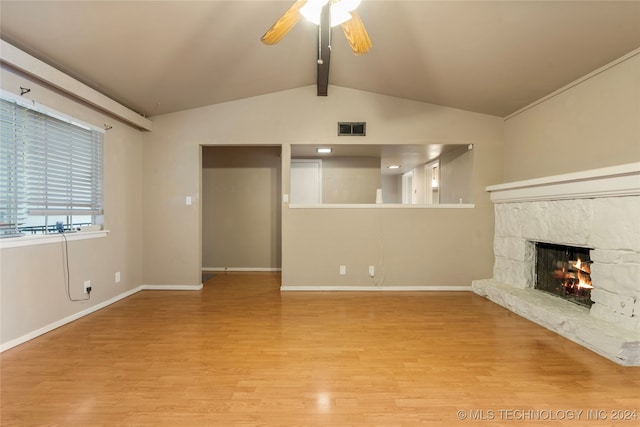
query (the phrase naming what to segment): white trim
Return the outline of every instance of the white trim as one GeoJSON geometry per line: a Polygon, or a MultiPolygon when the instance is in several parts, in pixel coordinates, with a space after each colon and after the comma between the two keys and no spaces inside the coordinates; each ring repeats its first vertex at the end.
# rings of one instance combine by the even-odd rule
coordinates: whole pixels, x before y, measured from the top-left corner
{"type": "Polygon", "coordinates": [[[203,284],[196,285],[141,285],[141,290],[164,290],[177,291],[175,290],[182,291],[198,291],[203,289],[203,284]]]}
{"type": "Polygon", "coordinates": [[[9,237],[0,239],[0,249],[4,249],[38,245],[60,243],[64,241],[62,235],[63,233],[67,240],[68,241],[72,241],[92,239],[107,237],[109,230],[103,230],[99,231],[85,231],[58,233],[54,233],[30,235],[25,235],[17,237],[9,237]]]}
{"type": "Polygon", "coordinates": [[[141,287],[137,287],[103,302],[95,305],[79,312],[49,324],[43,327],[0,345],[0,352],[2,352],[33,339],[74,321],[97,311],[105,307],[132,295],[143,289],[141,287]]]}
{"type": "Polygon", "coordinates": [[[256,268],[229,267],[228,267],[203,267],[201,272],[279,272],[283,269],[279,268],[271,268],[267,267],[261,268],[260,267],[256,268]]]}
{"type": "Polygon", "coordinates": [[[142,285],[118,295],[110,299],[81,311],[49,324],[43,327],[7,342],[0,344],[0,353],[38,337],[58,328],[95,312],[112,304],[137,293],[146,290],[201,290],[204,286],[201,284],[199,285],[169,285],[165,286],[159,285],[142,285]]]}
{"type": "Polygon", "coordinates": [[[639,54],[640,54],[640,48],[637,48],[623,56],[603,66],[580,78],[560,88],[524,107],[504,117],[505,122],[510,119],[564,92],[580,84],[625,61],[639,54]]]}
{"type": "Polygon", "coordinates": [[[508,183],[489,186],[485,188],[490,194],[493,203],[500,203],[542,200],[556,200],[640,195],[640,162],[571,173],[508,183]]]}
{"type": "Polygon", "coordinates": [[[475,208],[475,204],[419,204],[415,205],[411,204],[288,204],[289,208],[294,209],[461,209],[475,208]]]}
{"type": "Polygon", "coordinates": [[[31,76],[99,109],[115,116],[141,129],[152,131],[152,122],[148,119],[97,91],[53,67],[10,44],[0,39],[0,61],[7,64],[16,69],[31,76]]]}
{"type": "Polygon", "coordinates": [[[375,291],[400,291],[404,292],[425,291],[437,291],[441,292],[458,291],[470,291],[472,290],[471,286],[319,286],[315,285],[311,286],[286,286],[284,285],[279,288],[282,291],[362,291],[368,292],[375,291]]]}

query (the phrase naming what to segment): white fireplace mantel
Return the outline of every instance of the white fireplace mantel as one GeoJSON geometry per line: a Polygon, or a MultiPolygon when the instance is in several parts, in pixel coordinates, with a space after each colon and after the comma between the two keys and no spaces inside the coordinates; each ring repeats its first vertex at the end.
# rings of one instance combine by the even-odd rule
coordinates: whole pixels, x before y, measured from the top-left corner
{"type": "Polygon", "coordinates": [[[540,178],[495,185],[486,187],[493,203],[510,203],[528,201],[558,200],[640,195],[640,162],[627,164],[614,166],[540,178]]]}

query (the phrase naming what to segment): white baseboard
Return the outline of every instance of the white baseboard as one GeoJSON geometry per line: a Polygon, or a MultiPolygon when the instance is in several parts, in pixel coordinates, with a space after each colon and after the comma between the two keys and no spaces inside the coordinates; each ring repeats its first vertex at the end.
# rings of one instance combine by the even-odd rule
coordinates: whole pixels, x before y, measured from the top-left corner
{"type": "Polygon", "coordinates": [[[279,268],[271,268],[267,267],[261,268],[260,267],[256,268],[229,267],[228,267],[203,267],[201,272],[279,272],[283,269],[279,268]]]}
{"type": "Polygon", "coordinates": [[[141,285],[141,290],[171,290],[192,291],[198,291],[203,289],[203,283],[198,285],[141,285]]]}
{"type": "Polygon", "coordinates": [[[202,290],[203,284],[197,285],[169,285],[165,286],[159,285],[142,285],[81,311],[49,324],[43,327],[28,333],[22,336],[6,342],[0,345],[0,353],[38,337],[58,328],[95,312],[112,304],[139,292],[145,290],[202,290]]]}
{"type": "Polygon", "coordinates": [[[281,286],[280,291],[368,291],[420,291],[443,291],[447,292],[454,291],[472,291],[471,286],[281,286]]]}
{"type": "Polygon", "coordinates": [[[97,304],[79,312],[49,324],[43,327],[17,338],[9,341],[0,345],[0,352],[3,352],[9,349],[26,342],[76,320],[99,310],[134,294],[142,290],[141,286],[128,291],[127,291],[101,303],[97,304]]]}

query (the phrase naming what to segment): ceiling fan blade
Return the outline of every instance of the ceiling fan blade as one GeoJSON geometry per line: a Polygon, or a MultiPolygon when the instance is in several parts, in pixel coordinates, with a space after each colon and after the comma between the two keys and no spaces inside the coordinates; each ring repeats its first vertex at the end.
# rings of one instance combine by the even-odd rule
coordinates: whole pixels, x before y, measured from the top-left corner
{"type": "Polygon", "coordinates": [[[342,24],[344,34],[355,55],[362,55],[368,52],[372,45],[372,43],[361,19],[358,13],[355,10],[350,12],[353,18],[342,24]]]}
{"type": "Polygon", "coordinates": [[[267,31],[262,37],[261,40],[264,44],[271,45],[278,43],[295,25],[301,18],[299,11],[305,4],[307,0],[297,0],[267,31]]]}

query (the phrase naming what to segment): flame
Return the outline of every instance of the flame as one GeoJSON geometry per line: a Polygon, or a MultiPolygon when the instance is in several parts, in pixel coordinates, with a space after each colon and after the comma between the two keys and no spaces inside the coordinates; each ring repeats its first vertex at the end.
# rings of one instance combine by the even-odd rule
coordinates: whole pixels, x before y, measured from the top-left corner
{"type": "Polygon", "coordinates": [[[578,272],[578,277],[579,281],[576,286],[581,289],[592,289],[593,287],[589,276],[581,271],[578,272]]]}
{"type": "Polygon", "coordinates": [[[578,282],[573,285],[579,289],[591,289],[593,288],[590,276],[590,267],[588,263],[583,263],[579,257],[573,266],[577,271],[577,276],[578,282]]]}
{"type": "Polygon", "coordinates": [[[581,259],[579,258],[578,258],[575,264],[575,268],[585,273],[590,274],[590,268],[588,263],[582,263],[581,259]]]}
{"type": "MultiPolygon", "coordinates": [[[[593,285],[591,285],[591,280],[588,279],[588,277],[585,281],[582,277],[580,277],[580,280],[576,286],[581,289],[593,289],[593,285]]],[[[582,276],[583,275],[578,275],[580,276],[582,276]]]]}

